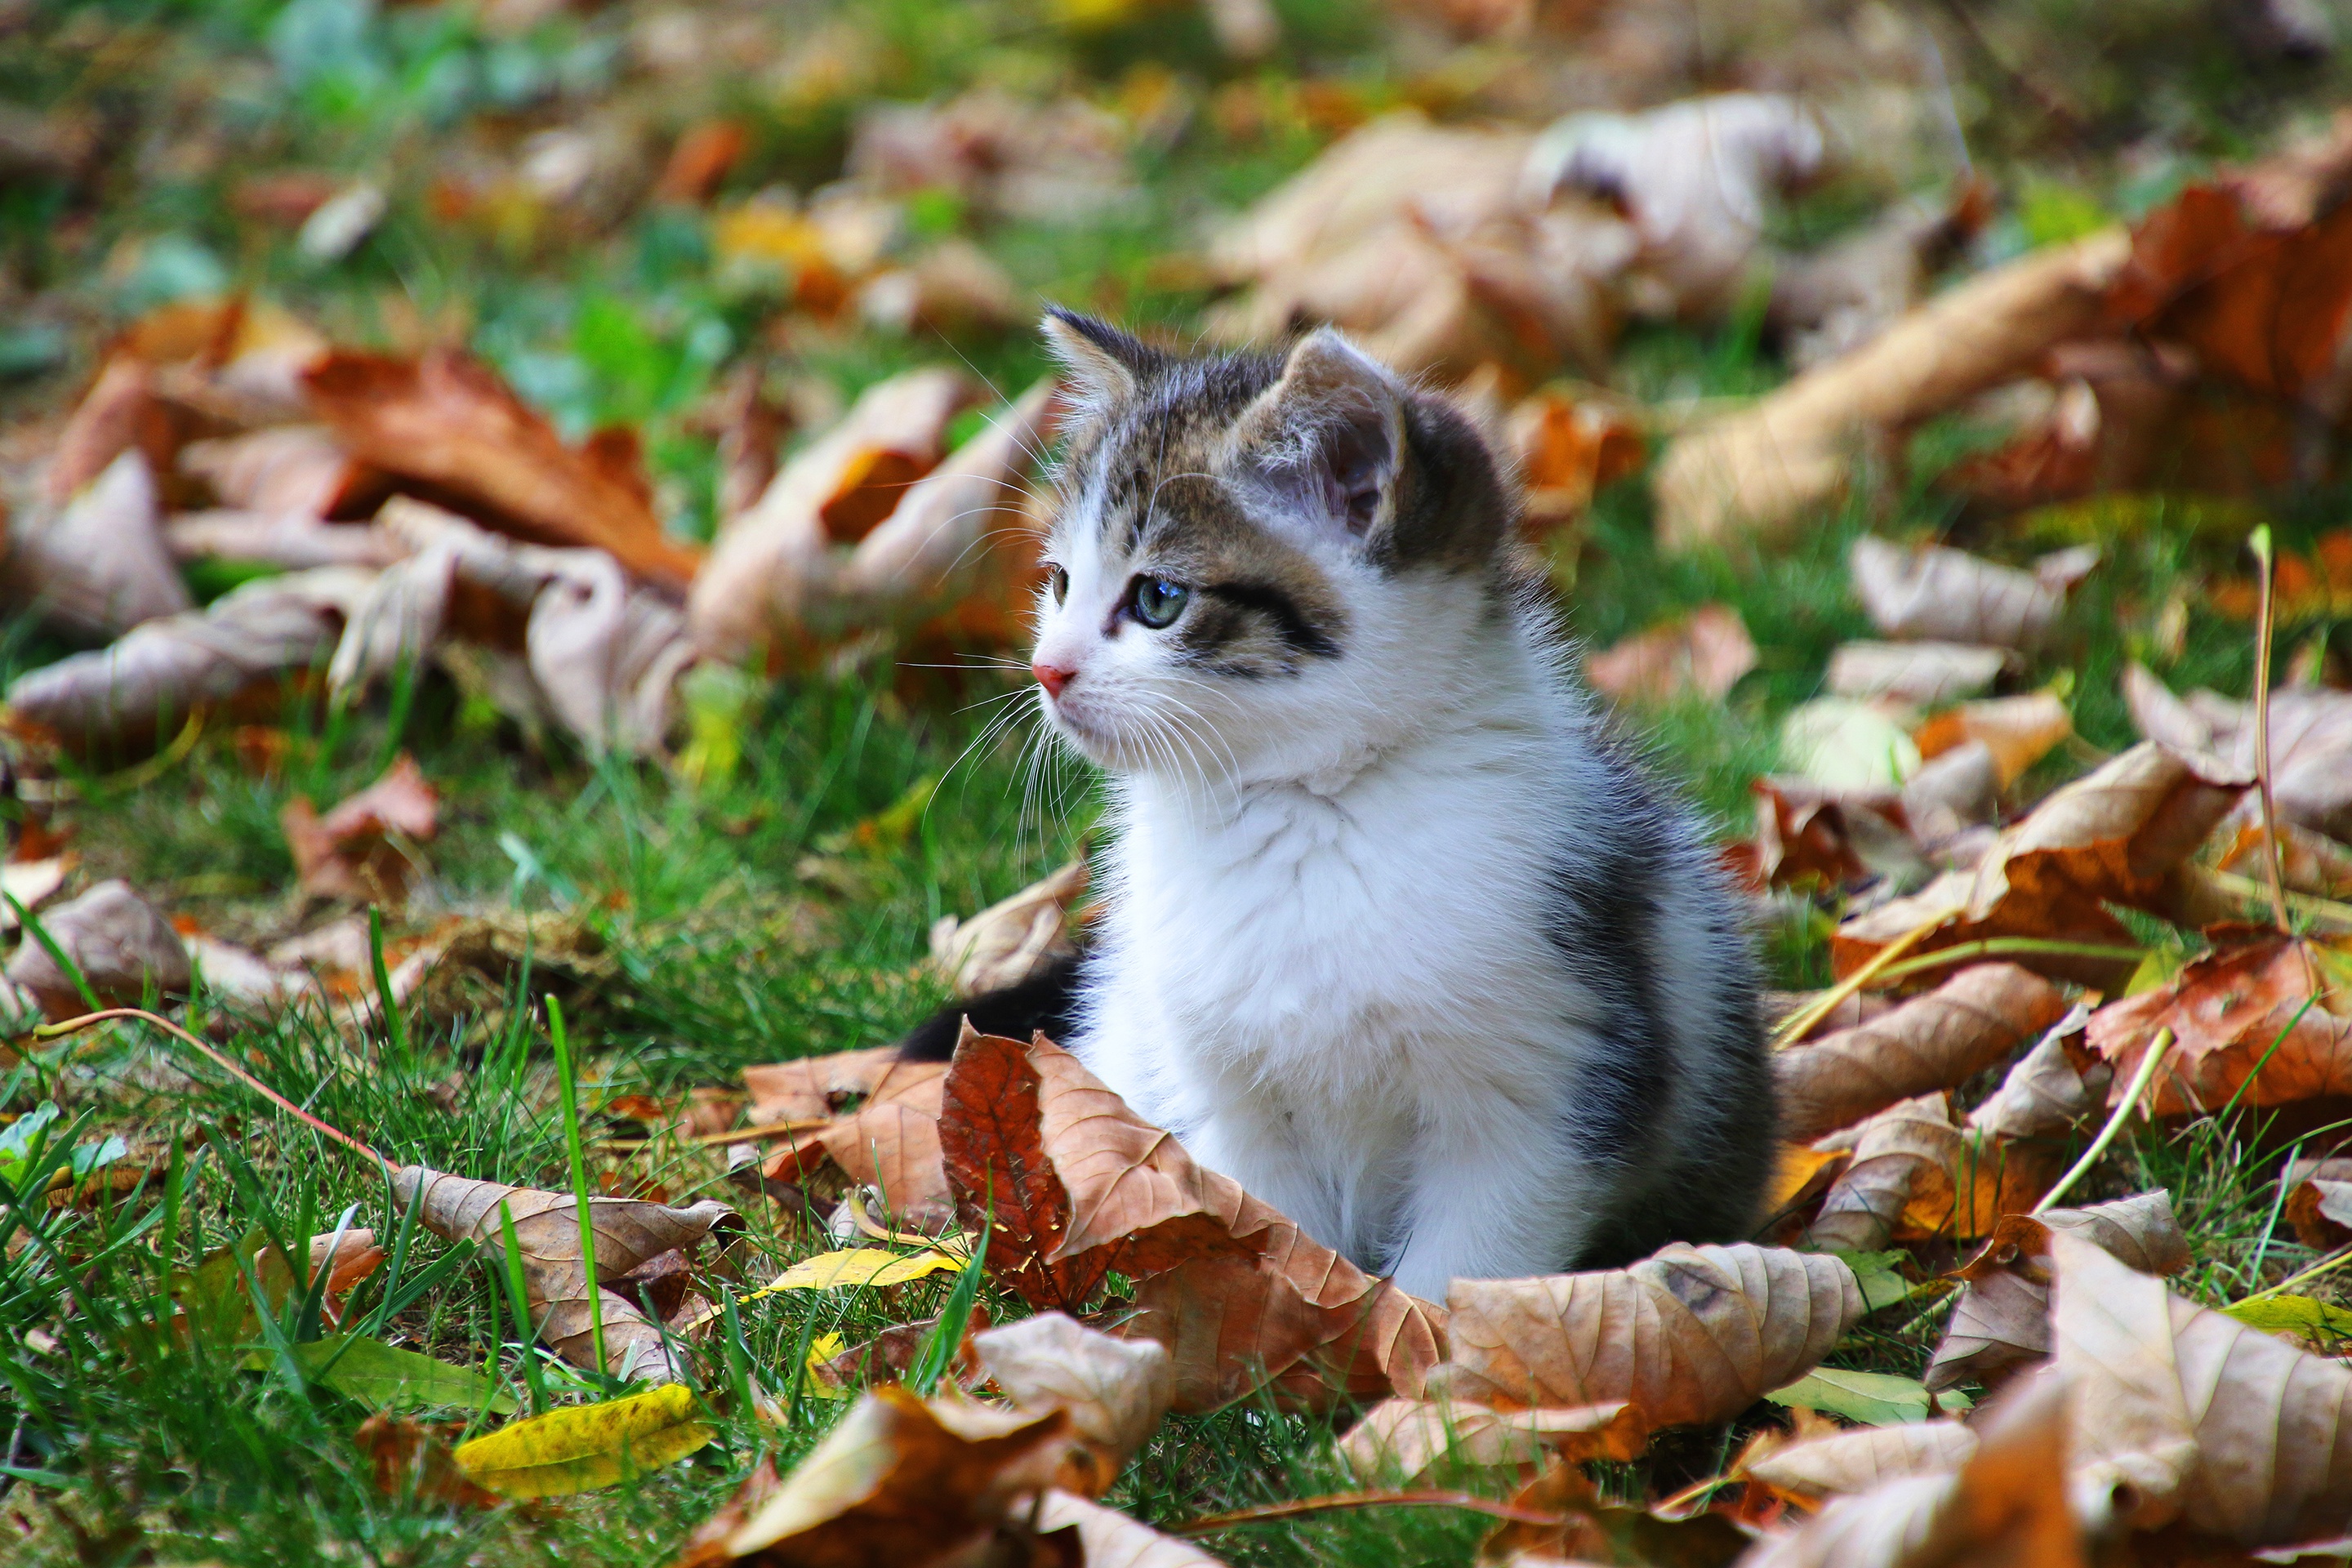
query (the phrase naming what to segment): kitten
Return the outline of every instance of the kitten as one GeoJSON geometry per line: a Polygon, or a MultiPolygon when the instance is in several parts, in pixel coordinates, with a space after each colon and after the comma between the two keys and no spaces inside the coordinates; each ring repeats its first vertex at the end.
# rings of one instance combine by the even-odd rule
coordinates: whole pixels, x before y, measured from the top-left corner
{"type": "Polygon", "coordinates": [[[1516,1276],[1621,1264],[1672,1240],[1738,1239],[1758,1222],[1771,1166],[1774,1114],[1746,933],[1698,826],[1622,753],[1566,671],[1570,654],[1515,547],[1517,495],[1474,426],[1446,401],[1412,387],[1328,329],[1280,356],[1171,356],[1097,321],[1053,310],[1045,329],[1075,391],[1033,664],[1044,713],[1066,743],[1109,774],[1112,809],[1102,935],[1078,973],[1069,1047],[1135,1109],[1335,1250],[1432,1300],[1455,1277],[1516,1276]]]}

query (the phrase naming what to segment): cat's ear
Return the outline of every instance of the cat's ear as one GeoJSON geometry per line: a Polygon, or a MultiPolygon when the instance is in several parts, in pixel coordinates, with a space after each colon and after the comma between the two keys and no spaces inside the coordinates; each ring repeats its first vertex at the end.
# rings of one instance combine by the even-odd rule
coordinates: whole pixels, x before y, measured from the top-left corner
{"type": "Polygon", "coordinates": [[[1262,468],[1320,531],[1360,541],[1391,517],[1404,441],[1403,399],[1391,374],[1334,330],[1326,326],[1300,341],[1289,353],[1280,379],[1244,415],[1239,434],[1257,453],[1262,468]]]}
{"type": "Polygon", "coordinates": [[[1134,394],[1140,382],[1160,365],[1163,356],[1156,350],[1107,322],[1055,306],[1048,306],[1040,328],[1050,351],[1062,366],[1072,404],[1081,417],[1096,416],[1125,401],[1134,394]]]}

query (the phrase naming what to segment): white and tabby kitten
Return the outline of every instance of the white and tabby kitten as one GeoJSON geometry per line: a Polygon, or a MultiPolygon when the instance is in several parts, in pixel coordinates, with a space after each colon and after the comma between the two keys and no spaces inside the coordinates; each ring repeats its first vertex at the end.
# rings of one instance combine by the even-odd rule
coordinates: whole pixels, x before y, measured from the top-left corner
{"type": "Polygon", "coordinates": [[[1570,649],[1516,559],[1517,494],[1475,429],[1446,401],[1413,389],[1328,329],[1280,356],[1174,357],[1095,321],[1054,311],[1045,326],[1076,389],[1033,668],[1051,725],[1110,777],[1114,823],[1102,936],[1080,973],[1070,1047],[1140,1112],[1331,1247],[1434,1299],[1454,1277],[1514,1276],[1624,1262],[1672,1239],[1736,1239],[1757,1223],[1771,1163],[1773,1109],[1746,933],[1698,829],[1612,741],[1567,669],[1570,649]]]}

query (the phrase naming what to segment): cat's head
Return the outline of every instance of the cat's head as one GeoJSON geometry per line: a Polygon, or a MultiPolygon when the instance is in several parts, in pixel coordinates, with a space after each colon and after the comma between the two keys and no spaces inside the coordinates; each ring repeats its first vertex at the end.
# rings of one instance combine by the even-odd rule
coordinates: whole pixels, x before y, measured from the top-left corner
{"type": "Polygon", "coordinates": [[[1516,504],[1484,439],[1452,404],[1412,387],[1332,330],[1317,331],[1282,355],[1181,356],[1150,346],[1100,321],[1055,310],[1044,323],[1073,402],[1032,664],[1047,717],[1080,752],[1115,772],[1205,779],[1301,776],[1348,764],[1426,717],[1423,706],[1455,692],[1465,639],[1495,629],[1516,504]]]}

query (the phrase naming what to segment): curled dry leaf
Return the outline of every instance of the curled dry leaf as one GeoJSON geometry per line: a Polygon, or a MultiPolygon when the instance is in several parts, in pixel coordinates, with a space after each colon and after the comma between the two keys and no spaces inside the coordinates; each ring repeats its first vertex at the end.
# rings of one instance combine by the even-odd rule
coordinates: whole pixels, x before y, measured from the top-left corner
{"type": "Polygon", "coordinates": [[[1736,609],[1723,604],[1707,605],[1587,658],[1584,671],[1592,687],[1617,700],[1660,704],[1692,695],[1708,700],[1721,700],[1757,664],[1758,651],[1736,609]]]}
{"type": "Polygon", "coordinates": [[[1022,1411],[1060,1410],[1067,1414],[1076,1446],[1056,1483],[1087,1497],[1100,1497],[1156,1429],[1168,1408],[1171,1394],[1166,1351],[1156,1343],[1119,1339],[1085,1327],[1062,1313],[1049,1312],[973,1335],[971,1348],[998,1388],[1022,1411]]]}
{"type": "MultiPolygon", "coordinates": [[[[2352,838],[2352,694],[2327,689],[2285,687],[2271,693],[2269,740],[2273,795],[2283,818],[2339,839],[2352,838]]],[[[2200,689],[2181,700],[2136,662],[2125,672],[2124,693],[2135,722],[2145,736],[2171,751],[2216,783],[2251,783],[2253,778],[2255,728],[2253,706],[2200,689]]]]}
{"type": "Polygon", "coordinates": [[[1375,1405],[1342,1440],[1339,1452],[1362,1482],[1412,1485],[1446,1459],[1488,1467],[1538,1463],[1549,1453],[1577,1462],[1591,1459],[1626,1460],[1638,1458],[1648,1442],[1648,1425],[1638,1409],[1623,1403],[1562,1408],[1502,1409],[1445,1401],[1395,1398],[1375,1405]]]}
{"type": "Polygon", "coordinates": [[[2079,1036],[2091,1010],[2078,1003],[2031,1050],[2012,1066],[2000,1086],[1969,1115],[1969,1128],[2001,1141],[2063,1136],[2101,1111],[2105,1103],[2113,1070],[2083,1047],[2080,1063],[2073,1041],[2079,1036]]]}
{"type": "Polygon", "coordinates": [[[1943,545],[1907,549],[1870,535],[1854,542],[1848,562],[1857,594],[1876,627],[1889,637],[1979,645],[2030,652],[2044,640],[2064,603],[2067,590],[2097,562],[2096,550],[2067,550],[2043,559],[2032,573],[2006,567],[1943,545]]]}
{"type": "Polygon", "coordinates": [[[757,502],[721,532],[688,597],[688,621],[695,643],[715,658],[737,661],[774,641],[780,627],[797,627],[828,570],[835,543],[855,544],[887,518],[908,489],[938,463],[949,422],[974,399],[975,387],[961,372],[934,367],[905,373],[866,390],[841,422],[803,448],[772,479],[757,502]]]}
{"type": "MultiPolygon", "coordinates": [[[[511,1216],[530,1311],[541,1339],[574,1364],[589,1365],[593,1360],[593,1334],[574,1195],[488,1183],[412,1166],[396,1169],[392,1179],[395,1200],[404,1205],[422,1189],[420,1217],[428,1229],[449,1240],[472,1240],[487,1249],[504,1251],[501,1207],[511,1216]]],[[[600,1286],[614,1284],[663,1253],[690,1247],[714,1229],[728,1235],[741,1226],[740,1217],[725,1205],[706,1199],[683,1209],[640,1200],[592,1196],[590,1207],[600,1286]]],[[[604,1288],[601,1292],[607,1373],[625,1380],[679,1381],[660,1331],[635,1302],[604,1288]]]]}
{"type": "Polygon", "coordinates": [[[241,512],[315,519],[365,516],[385,494],[385,475],[354,461],[328,431],[314,425],[277,426],[236,437],[192,443],[179,453],[179,468],[207,483],[218,505],[241,512]]]}
{"type": "Polygon", "coordinates": [[[1681,437],[1667,451],[1655,474],[1661,543],[1682,552],[1747,531],[1768,539],[1782,537],[1811,510],[1844,489],[1854,447],[1881,434],[1902,429],[2030,371],[2053,344],[2082,334],[2100,320],[2108,286],[2131,257],[2131,239],[2120,228],[2036,252],[1960,283],[1910,312],[1855,351],[1808,372],[1753,405],[1681,437]]]}
{"type": "Polygon", "coordinates": [[[2013,964],[1990,963],[1967,967],[1931,993],[1913,998],[1871,1022],[1779,1052],[1772,1059],[1780,1099],[1783,1137],[1807,1142],[1914,1095],[1957,1088],[1974,1074],[2001,1060],[2063,1016],[2068,1007],[2059,987],[2013,964]]]}
{"type": "MultiPolygon", "coordinates": [[[[141,1005],[150,998],[185,995],[193,975],[185,947],[167,920],[122,879],[106,880],[38,918],[42,929],[73,963],[102,1005],[141,1005]]],[[[6,980],[30,992],[51,1019],[71,1016],[89,1010],[82,994],[41,942],[28,940],[22,942],[6,965],[6,980]]]]}
{"type": "Polygon", "coordinates": [[[1411,1388],[1439,1353],[1442,1313],[1324,1248],[1230,1179],[1195,1164],[1169,1134],[1141,1121],[1068,1053],[1041,1038],[1030,1046],[967,1030],[949,1071],[940,1132],[947,1170],[967,1225],[992,1224],[987,1262],[996,1278],[1037,1306],[1080,1310],[1112,1269],[1140,1280],[1126,1334],[1158,1341],[1171,1350],[1176,1410],[1212,1409],[1262,1386],[1288,1402],[1308,1405],[1411,1388]]]}
{"type": "Polygon", "coordinates": [[[410,360],[338,350],[309,368],[303,378],[312,405],[352,455],[501,531],[546,546],[600,548],[644,580],[682,591],[695,576],[698,555],[663,532],[632,437],[602,434],[579,449],[566,446],[545,419],[520,401],[492,369],[458,352],[440,349],[410,360]]]}
{"type": "Polygon", "coordinates": [[[1617,400],[1593,395],[1570,396],[1553,390],[1539,390],[1511,408],[1504,430],[1508,447],[1517,457],[1526,491],[1523,514],[1528,526],[1536,530],[1557,526],[1586,510],[1599,489],[1638,470],[1647,451],[1638,410],[1617,400]]]}
{"type": "Polygon", "coordinates": [[[2352,1240],[2352,1181],[2307,1176],[2291,1185],[2284,1212],[2299,1240],[2316,1250],[2330,1251],[2352,1240]]]}
{"type": "Polygon", "coordinates": [[[2339,1535],[2352,1495],[2352,1371],[2169,1292],[2159,1277],[2136,1270],[2088,1239],[2061,1232],[2049,1239],[2054,1293],[2050,1321],[2055,1365],[2065,1384],[2074,1435],[2071,1455],[2076,1469],[2116,1485],[2128,1524],[2145,1529],[2178,1519],[2195,1530],[2247,1546],[2273,1545],[2339,1535]]]}
{"type": "Polygon", "coordinates": [[[828,1162],[852,1183],[878,1190],[887,1211],[907,1226],[935,1231],[953,1220],[955,1202],[942,1165],[939,1121],[942,1079],[930,1075],[887,1100],[877,1100],[814,1133],[786,1134],[787,1143],[761,1166],[767,1182],[804,1183],[828,1162]]]}
{"type": "Polygon", "coordinates": [[[239,717],[257,717],[275,709],[289,686],[334,647],[348,612],[366,593],[373,574],[349,568],[325,568],[244,584],[201,610],[146,622],[107,648],[81,654],[26,672],[7,687],[6,704],[14,717],[38,726],[77,753],[160,745],[193,713],[223,705],[239,717]]]}
{"type": "Polygon", "coordinates": [[[1504,1280],[1456,1280],[1449,1290],[1451,1360],[1429,1372],[1430,1395],[1502,1407],[1562,1408],[1622,1402],[1635,1407],[1654,1427],[1725,1419],[1811,1370],[1864,1314],[1864,1303],[1852,1269],[1836,1258],[1748,1245],[1695,1247],[1677,1243],[1625,1269],[1504,1280]]]}
{"type": "Polygon", "coordinates": [[[1971,1381],[1994,1384],[2050,1352],[2048,1240],[2054,1232],[2080,1236],[2106,1249],[2133,1268],[2154,1273],[2175,1273],[2189,1263],[2188,1242],[2177,1225],[2167,1192],[2157,1190],[2083,1209],[2053,1208],[2039,1215],[2017,1215],[2004,1219],[1979,1252],[1956,1273],[1960,1284],[1946,1334],[1923,1378],[1930,1389],[1944,1390],[1971,1381]]]}
{"type": "Polygon", "coordinates": [[[404,903],[411,860],[404,845],[431,840],[436,832],[440,797],[409,754],[404,751],[380,778],[320,816],[306,797],[297,796],[282,810],[280,818],[302,891],[309,896],[397,906],[404,903]]]}
{"type": "Polygon", "coordinates": [[[1996,787],[2005,789],[2018,781],[2031,766],[2073,733],[2072,717],[2062,700],[2050,692],[2039,692],[2001,699],[1965,702],[1925,722],[1913,736],[1924,757],[1933,759],[1975,743],[1985,747],[1994,763],[1996,787]]]}
{"type": "Polygon", "coordinates": [[[1807,1440],[1780,1446],[1741,1464],[1738,1474],[1781,1495],[1811,1501],[1869,1491],[1890,1481],[1916,1475],[1944,1475],[1958,1468],[1977,1450],[1978,1437],[1970,1428],[1954,1421],[1925,1421],[1839,1431],[1807,1440]]]}
{"type": "Polygon", "coordinates": [[[1949,1209],[1953,1174],[1961,1163],[1961,1135],[1951,1124],[1944,1095],[1937,1093],[1903,1101],[1870,1118],[1855,1130],[1848,1163],[1830,1187],[1807,1234],[1808,1244],[1822,1248],[1860,1252],[1884,1248],[1914,1204],[1929,1208],[1940,1198],[1949,1209]]]}
{"type": "Polygon", "coordinates": [[[1136,1520],[1067,1491],[1053,1489],[1044,1494],[1034,1526],[1041,1543],[1075,1531],[1081,1560],[1087,1568],[1218,1568],[1219,1561],[1184,1542],[1160,1534],[1136,1520]]]}
{"type": "Polygon", "coordinates": [[[2347,955],[2332,940],[2281,938],[2266,928],[2216,928],[2212,950],[2189,962],[2170,982],[2102,1007],[2091,1019],[2087,1042],[2114,1068],[2118,1095],[2159,1029],[2171,1029],[2175,1042],[2155,1084],[2152,1107],[2160,1116],[2216,1110],[2234,1098],[2252,1108],[2352,1093],[2352,992],[2345,985],[2347,955]]]}
{"type": "Polygon", "coordinates": [[[1855,642],[1844,644],[1832,653],[1824,681],[1832,694],[1859,700],[1888,698],[1928,707],[1971,696],[1987,689],[2016,658],[2010,649],[1937,641],[1855,642]]]}
{"type": "Polygon", "coordinates": [[[1903,797],[1886,789],[1834,789],[1795,776],[1775,776],[1752,780],[1750,789],[1757,802],[1757,829],[1750,845],[1743,847],[1750,882],[1759,886],[1843,888],[1879,876],[1907,878],[1924,870],[1903,797]]]}
{"type": "Polygon", "coordinates": [[[15,602],[37,612],[61,630],[83,639],[105,640],[152,620],[189,611],[194,603],[164,543],[155,480],[145,458],[136,448],[122,452],[89,484],[58,509],[39,510],[15,520],[0,567],[0,584],[15,602]]]}
{"type": "Polygon", "coordinates": [[[755,1125],[834,1117],[857,1100],[871,1102],[897,1099],[945,1076],[945,1064],[908,1062],[894,1046],[849,1051],[743,1068],[742,1079],[752,1104],[748,1118],[755,1125]]]}
{"type": "Polygon", "coordinates": [[[2067,1392],[2052,1379],[2030,1380],[1987,1408],[1975,1431],[1972,1449],[1954,1472],[1901,1475],[1868,1491],[1839,1498],[1798,1529],[1771,1537],[1742,1562],[1748,1568],[1937,1568],[1948,1564],[2002,1564],[2006,1568],[2084,1568],[2090,1560],[2070,1503],[2067,1472],[2070,1425],[2067,1392]]]}
{"type": "Polygon", "coordinates": [[[1070,909],[1088,885],[1088,864],[1080,857],[1042,880],[961,921],[948,915],[933,925],[929,938],[932,963],[950,982],[957,997],[964,1000],[1025,983],[1043,969],[1076,952],[1067,936],[1070,909]]]}
{"type": "MultiPolygon", "coordinates": [[[[2024,936],[2122,948],[2136,946],[2130,931],[2103,906],[2109,901],[2161,912],[2175,893],[2172,876],[2236,800],[2239,789],[2210,784],[2189,765],[2151,743],[2143,742],[2052,794],[2027,817],[2007,828],[1971,869],[1946,873],[1917,894],[1888,902],[1840,926],[1832,940],[1832,966],[1843,975],[1923,924],[1931,930],[1912,950],[1922,954],[1963,942],[2001,936],[2024,936]]],[[[2045,973],[2112,988],[2130,972],[2129,960],[2035,953],[2019,961],[2045,973]]]]}

